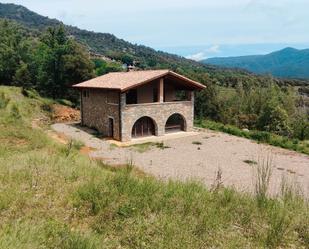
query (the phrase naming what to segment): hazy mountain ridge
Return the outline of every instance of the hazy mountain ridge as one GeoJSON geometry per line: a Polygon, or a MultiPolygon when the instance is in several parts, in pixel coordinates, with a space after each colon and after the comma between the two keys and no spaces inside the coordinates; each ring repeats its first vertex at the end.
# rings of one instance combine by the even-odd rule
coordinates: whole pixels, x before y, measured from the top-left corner
{"type": "Polygon", "coordinates": [[[202,61],[206,63],[219,66],[233,68],[239,68],[247,70],[259,74],[272,74],[273,76],[285,78],[309,78],[309,49],[298,50],[298,49],[288,47],[279,51],[264,55],[257,55],[247,56],[233,57],[211,58],[202,61]]]}

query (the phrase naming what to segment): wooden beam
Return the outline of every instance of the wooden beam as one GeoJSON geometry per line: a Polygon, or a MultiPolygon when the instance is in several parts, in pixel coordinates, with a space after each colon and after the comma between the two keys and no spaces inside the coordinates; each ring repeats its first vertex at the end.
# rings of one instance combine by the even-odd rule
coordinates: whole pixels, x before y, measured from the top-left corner
{"type": "Polygon", "coordinates": [[[164,78],[162,78],[164,77],[160,78],[159,87],[159,102],[162,103],[164,102],[164,78]]]}

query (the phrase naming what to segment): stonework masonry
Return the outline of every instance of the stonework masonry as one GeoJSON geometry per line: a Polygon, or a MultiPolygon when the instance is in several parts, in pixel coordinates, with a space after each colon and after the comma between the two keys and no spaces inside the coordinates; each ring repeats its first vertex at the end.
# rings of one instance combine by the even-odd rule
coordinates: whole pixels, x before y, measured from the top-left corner
{"type": "Polygon", "coordinates": [[[154,121],[155,127],[155,134],[158,136],[163,136],[165,133],[165,126],[166,122],[170,116],[176,113],[180,114],[184,118],[185,122],[185,131],[193,131],[193,116],[194,112],[193,105],[194,102],[188,101],[175,102],[153,103],[142,104],[132,105],[125,105],[125,98],[126,97],[122,96],[121,101],[121,123],[122,131],[121,135],[122,141],[131,141],[131,136],[132,128],[135,122],[140,118],[145,116],[149,117],[154,121]]]}
{"type": "Polygon", "coordinates": [[[194,107],[194,93],[191,91],[191,101],[167,102],[163,102],[135,104],[127,105],[126,102],[126,94],[115,90],[88,89],[81,92],[81,97],[82,103],[81,107],[82,117],[82,124],[95,129],[102,133],[103,136],[109,136],[109,118],[113,118],[113,129],[114,139],[124,141],[130,141],[133,125],[139,118],[147,116],[151,118],[155,125],[155,135],[162,136],[165,134],[165,124],[169,117],[174,114],[179,114],[185,119],[185,131],[193,131],[194,107]]]}
{"type": "Polygon", "coordinates": [[[81,98],[82,106],[81,104],[82,111],[82,124],[95,129],[102,133],[103,136],[109,136],[109,118],[112,118],[114,121],[113,129],[114,139],[121,140],[120,131],[119,96],[119,91],[113,90],[90,89],[88,90],[82,90],[81,94],[81,98]]]}

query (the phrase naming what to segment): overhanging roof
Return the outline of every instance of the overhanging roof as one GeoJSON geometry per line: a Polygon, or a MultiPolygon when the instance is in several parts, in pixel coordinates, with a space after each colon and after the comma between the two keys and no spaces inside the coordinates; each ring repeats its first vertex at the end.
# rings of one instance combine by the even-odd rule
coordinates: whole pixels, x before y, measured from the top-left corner
{"type": "Polygon", "coordinates": [[[205,88],[205,85],[202,84],[185,77],[169,70],[148,70],[144,71],[117,72],[109,73],[81,83],[72,86],[75,88],[89,88],[106,89],[110,89],[119,90],[123,92],[136,87],[168,75],[169,76],[174,77],[182,81],[187,85],[195,89],[201,90],[205,88]]]}

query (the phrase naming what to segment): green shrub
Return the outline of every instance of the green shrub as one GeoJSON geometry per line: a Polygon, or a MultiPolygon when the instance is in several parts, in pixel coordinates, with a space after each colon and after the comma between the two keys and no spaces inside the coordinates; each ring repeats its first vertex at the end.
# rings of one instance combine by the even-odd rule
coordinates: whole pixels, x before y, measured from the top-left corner
{"type": "Polygon", "coordinates": [[[262,142],[269,143],[271,139],[271,133],[263,131],[254,131],[250,132],[250,138],[251,138],[258,141],[262,142]]]}
{"type": "Polygon", "coordinates": [[[34,99],[39,99],[40,97],[39,93],[35,90],[34,89],[30,89],[22,88],[22,89],[21,93],[26,97],[34,99]]]}
{"type": "Polygon", "coordinates": [[[56,99],[56,102],[62,105],[69,106],[70,107],[74,107],[75,106],[71,101],[64,99],[56,99]]]}
{"type": "Polygon", "coordinates": [[[234,135],[236,136],[243,137],[254,140],[260,142],[288,149],[297,151],[302,153],[309,154],[309,147],[306,141],[300,141],[296,139],[291,139],[287,137],[281,136],[264,131],[259,131],[255,130],[251,131],[242,130],[236,127],[237,126],[226,125],[212,121],[206,120],[197,120],[195,123],[196,125],[201,127],[219,131],[234,135]]]}

